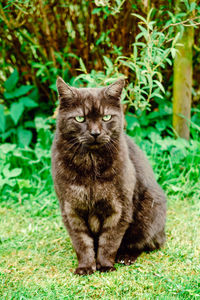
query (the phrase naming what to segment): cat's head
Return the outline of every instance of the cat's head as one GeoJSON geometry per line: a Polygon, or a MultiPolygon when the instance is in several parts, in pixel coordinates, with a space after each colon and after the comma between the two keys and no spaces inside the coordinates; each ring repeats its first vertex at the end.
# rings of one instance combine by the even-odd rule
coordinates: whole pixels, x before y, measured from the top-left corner
{"type": "Polygon", "coordinates": [[[79,147],[93,151],[104,146],[114,145],[119,137],[123,129],[123,115],[121,105],[120,103],[121,93],[124,86],[124,80],[120,79],[108,86],[100,88],[75,88],[68,85],[59,77],[57,80],[57,86],[60,104],[59,106],[58,121],[57,127],[59,132],[63,138],[74,146],[74,150],[79,147]]]}

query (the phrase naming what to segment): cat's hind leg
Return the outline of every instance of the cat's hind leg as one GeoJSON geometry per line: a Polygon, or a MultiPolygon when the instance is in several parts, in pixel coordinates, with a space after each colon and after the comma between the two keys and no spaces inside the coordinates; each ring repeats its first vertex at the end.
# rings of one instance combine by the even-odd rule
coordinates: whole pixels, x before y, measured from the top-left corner
{"type": "Polygon", "coordinates": [[[124,236],[116,256],[116,261],[117,263],[121,263],[125,265],[132,265],[141,254],[143,252],[148,252],[160,249],[164,244],[166,239],[165,233],[164,229],[159,232],[155,233],[153,237],[151,238],[147,238],[139,226],[134,225],[136,224],[131,224],[124,236]]]}
{"type": "Polygon", "coordinates": [[[166,239],[166,235],[164,230],[163,230],[159,232],[155,234],[155,235],[152,239],[152,240],[147,243],[144,248],[145,253],[146,252],[148,252],[152,251],[157,250],[163,247],[165,243],[166,239]]]}
{"type": "Polygon", "coordinates": [[[141,250],[136,249],[132,249],[132,251],[126,251],[124,252],[118,251],[116,258],[116,262],[122,264],[127,265],[127,266],[132,264],[135,263],[135,262],[142,252],[141,250]]]}

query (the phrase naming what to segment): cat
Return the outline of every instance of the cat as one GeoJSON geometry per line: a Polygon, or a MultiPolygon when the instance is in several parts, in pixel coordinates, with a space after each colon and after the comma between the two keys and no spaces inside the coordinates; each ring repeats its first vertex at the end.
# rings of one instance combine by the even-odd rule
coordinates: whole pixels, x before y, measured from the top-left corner
{"type": "Polygon", "coordinates": [[[151,167],[146,157],[140,148],[125,134],[123,129],[124,119],[120,98],[124,85],[124,79],[120,79],[108,86],[96,88],[77,88],[67,85],[60,76],[57,80],[57,87],[59,98],[59,107],[56,130],[52,148],[52,174],[56,193],[59,200],[62,218],[72,241],[78,260],[78,265],[74,274],[84,275],[91,274],[97,270],[103,272],[115,270],[114,263],[120,262],[126,265],[131,265],[143,251],[150,251],[161,248],[165,241],[166,199],[163,191],[156,181],[151,167]]]}

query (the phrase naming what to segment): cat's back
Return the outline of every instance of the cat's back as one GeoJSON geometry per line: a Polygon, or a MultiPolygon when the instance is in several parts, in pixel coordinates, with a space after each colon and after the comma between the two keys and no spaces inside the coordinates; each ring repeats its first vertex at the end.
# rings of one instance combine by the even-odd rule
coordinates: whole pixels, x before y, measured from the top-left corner
{"type": "Polygon", "coordinates": [[[139,182],[145,187],[154,186],[158,186],[157,182],[156,181],[154,173],[150,164],[146,156],[143,151],[139,148],[129,136],[125,135],[126,142],[128,146],[129,151],[129,155],[130,159],[133,164],[136,171],[136,175],[139,182]]]}

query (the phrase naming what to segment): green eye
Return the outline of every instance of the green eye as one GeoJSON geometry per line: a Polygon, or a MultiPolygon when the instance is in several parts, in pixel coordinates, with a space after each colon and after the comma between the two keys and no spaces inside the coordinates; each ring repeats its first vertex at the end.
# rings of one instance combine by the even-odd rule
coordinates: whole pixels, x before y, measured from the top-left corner
{"type": "Polygon", "coordinates": [[[85,117],[83,116],[76,116],[75,119],[77,122],[81,123],[85,121],[85,117]]]}
{"type": "Polygon", "coordinates": [[[104,115],[102,119],[104,120],[102,121],[109,121],[110,120],[112,116],[110,115],[104,115]]]}

